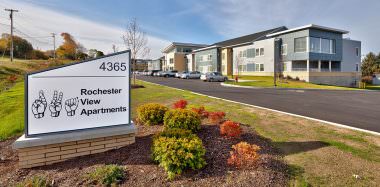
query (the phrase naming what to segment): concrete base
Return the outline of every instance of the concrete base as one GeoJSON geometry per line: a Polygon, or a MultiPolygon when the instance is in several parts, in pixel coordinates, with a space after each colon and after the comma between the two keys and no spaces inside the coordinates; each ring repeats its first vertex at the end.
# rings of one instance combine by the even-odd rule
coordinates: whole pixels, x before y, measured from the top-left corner
{"type": "Polygon", "coordinates": [[[78,131],[62,134],[56,134],[30,138],[26,138],[25,135],[21,136],[18,140],[16,140],[12,146],[18,151],[19,161],[19,167],[24,168],[28,168],[46,165],[64,161],[70,158],[104,152],[113,149],[115,149],[134,143],[136,130],[135,126],[133,124],[127,125],[78,131]]]}

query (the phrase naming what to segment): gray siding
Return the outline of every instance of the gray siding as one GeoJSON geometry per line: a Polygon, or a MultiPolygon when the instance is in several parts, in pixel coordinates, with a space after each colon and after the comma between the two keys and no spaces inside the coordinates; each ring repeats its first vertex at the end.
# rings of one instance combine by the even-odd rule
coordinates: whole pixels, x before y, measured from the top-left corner
{"type": "MultiPolygon", "coordinates": [[[[342,61],[342,34],[314,29],[305,29],[307,30],[303,30],[295,32],[284,34],[279,36],[282,40],[282,44],[287,44],[287,55],[282,56],[282,61],[305,60],[310,59],[308,60],[313,60],[342,61]],[[302,37],[316,37],[328,39],[332,39],[336,41],[336,53],[334,54],[329,54],[310,52],[294,52],[294,40],[295,38],[299,38],[302,37]]],[[[309,46],[306,47],[309,48],[309,46]]]]}
{"type": "Polygon", "coordinates": [[[346,72],[355,72],[356,70],[356,64],[358,64],[360,70],[361,64],[361,42],[347,39],[343,39],[343,56],[341,66],[341,71],[346,72]],[[356,55],[356,48],[359,48],[359,56],[356,55]]]}
{"type": "Polygon", "coordinates": [[[198,71],[203,71],[202,66],[211,66],[212,71],[220,71],[219,53],[218,55],[219,48],[212,48],[214,49],[203,50],[205,51],[200,51],[195,53],[195,70],[198,71]],[[203,61],[202,56],[207,55],[208,55],[211,54],[211,60],[209,61],[203,61]]]}

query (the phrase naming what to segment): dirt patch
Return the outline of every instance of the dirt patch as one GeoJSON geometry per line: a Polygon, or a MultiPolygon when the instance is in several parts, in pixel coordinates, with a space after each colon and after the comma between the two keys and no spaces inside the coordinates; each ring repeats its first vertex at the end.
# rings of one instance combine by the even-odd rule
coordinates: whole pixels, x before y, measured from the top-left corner
{"type": "Polygon", "coordinates": [[[286,172],[288,167],[283,161],[282,157],[277,150],[273,148],[268,140],[259,136],[253,131],[249,127],[243,126],[244,134],[238,139],[228,139],[220,137],[219,132],[219,127],[215,125],[203,125],[198,135],[202,139],[207,151],[206,156],[207,166],[200,170],[195,171],[189,170],[184,172],[182,176],[178,177],[173,181],[167,181],[165,171],[151,160],[151,152],[152,136],[156,133],[162,130],[162,126],[154,126],[150,127],[138,126],[138,134],[136,137],[136,143],[130,145],[123,148],[89,156],[77,158],[53,165],[29,169],[19,169],[17,166],[17,156],[10,146],[15,139],[0,142],[1,155],[4,159],[0,164],[0,186],[10,186],[25,179],[34,176],[42,176],[54,181],[57,186],[79,186],[87,184],[84,177],[88,173],[94,170],[97,166],[105,164],[116,164],[125,166],[127,169],[127,179],[123,182],[122,186],[232,186],[286,186],[288,179],[286,172]],[[239,170],[228,166],[227,161],[232,145],[241,141],[245,141],[259,145],[262,148],[260,152],[261,156],[258,167],[239,170]]]}
{"type": "Polygon", "coordinates": [[[145,86],[136,84],[132,84],[131,87],[132,89],[145,88],[145,86]]]}

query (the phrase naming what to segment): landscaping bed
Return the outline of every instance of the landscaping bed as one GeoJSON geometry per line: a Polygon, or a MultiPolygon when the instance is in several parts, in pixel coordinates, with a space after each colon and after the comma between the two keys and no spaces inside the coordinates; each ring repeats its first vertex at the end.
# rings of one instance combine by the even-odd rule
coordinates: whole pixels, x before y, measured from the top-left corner
{"type": "Polygon", "coordinates": [[[245,126],[242,126],[243,133],[240,138],[225,138],[220,136],[218,125],[203,124],[197,134],[202,140],[206,150],[205,160],[207,164],[203,169],[197,170],[186,170],[182,175],[177,177],[173,181],[168,180],[164,170],[151,160],[152,135],[162,131],[163,126],[144,126],[138,125],[138,133],[136,137],[136,143],[122,148],[94,155],[77,158],[53,165],[40,167],[32,169],[21,169],[17,168],[17,155],[11,148],[11,144],[16,139],[10,139],[0,143],[1,156],[6,160],[0,161],[0,186],[9,186],[17,183],[34,176],[41,176],[51,183],[52,180],[56,186],[71,186],[84,185],[88,184],[85,176],[99,166],[106,164],[114,164],[126,167],[126,179],[122,181],[122,185],[129,186],[162,186],[173,185],[178,186],[182,185],[189,186],[285,186],[288,180],[286,173],[287,167],[282,160],[281,155],[271,146],[267,139],[262,138],[249,128],[245,126]],[[227,159],[232,146],[241,141],[257,144],[261,147],[259,163],[257,167],[245,169],[236,169],[227,164],[227,159]]]}

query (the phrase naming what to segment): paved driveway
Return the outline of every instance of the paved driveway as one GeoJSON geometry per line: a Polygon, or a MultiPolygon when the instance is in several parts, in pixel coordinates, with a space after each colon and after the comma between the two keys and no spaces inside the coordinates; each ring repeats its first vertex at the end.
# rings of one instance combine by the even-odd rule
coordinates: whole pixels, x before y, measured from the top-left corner
{"type": "Polygon", "coordinates": [[[286,112],[324,120],[371,131],[380,132],[380,92],[356,91],[342,91],[320,90],[311,90],[273,89],[271,88],[261,89],[241,88],[227,87],[222,86],[218,83],[203,82],[199,80],[186,80],[170,78],[139,76],[138,79],[144,80],[150,82],[191,91],[217,97],[235,101],[259,106],[286,112]]]}

